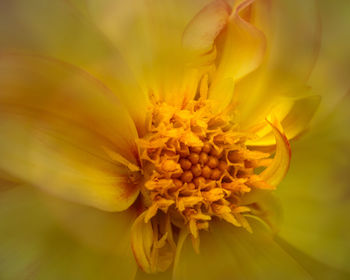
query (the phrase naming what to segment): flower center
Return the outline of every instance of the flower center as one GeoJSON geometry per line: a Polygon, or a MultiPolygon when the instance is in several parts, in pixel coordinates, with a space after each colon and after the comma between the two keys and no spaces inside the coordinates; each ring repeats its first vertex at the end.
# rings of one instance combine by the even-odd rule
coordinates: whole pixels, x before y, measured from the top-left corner
{"type": "MultiPolygon", "coordinates": [[[[148,133],[137,141],[144,183],[141,188],[141,195],[137,204],[143,212],[138,216],[132,228],[132,246],[135,257],[140,267],[145,271],[151,273],[165,270],[170,266],[174,259],[177,246],[181,246],[182,234],[190,234],[194,249],[199,253],[199,231],[210,229],[210,224],[215,220],[222,220],[251,231],[247,216],[259,217],[265,221],[266,211],[253,201],[257,189],[271,189],[275,188],[265,179],[273,175],[280,162],[273,163],[269,153],[253,150],[246,146],[246,141],[256,137],[247,132],[242,132],[239,127],[234,121],[234,115],[222,113],[214,114],[208,100],[193,100],[181,109],[162,102],[154,102],[148,121],[148,133]],[[268,166],[262,173],[257,172],[268,166]]],[[[275,158],[281,159],[281,151],[276,151],[275,158]]]]}
{"type": "Polygon", "coordinates": [[[159,212],[165,213],[170,219],[171,225],[180,228],[187,228],[192,235],[195,247],[198,242],[198,231],[208,229],[210,221],[215,218],[223,219],[236,226],[251,230],[243,214],[251,210],[241,204],[242,197],[251,190],[255,177],[254,170],[263,165],[269,154],[249,150],[245,145],[245,141],[251,137],[248,133],[240,132],[238,127],[232,120],[232,116],[212,113],[209,105],[203,101],[194,101],[183,109],[178,109],[167,104],[161,103],[155,105],[150,116],[149,127],[149,133],[138,142],[144,173],[145,183],[142,190],[143,203],[146,207],[145,223],[156,217],[159,212]]]}

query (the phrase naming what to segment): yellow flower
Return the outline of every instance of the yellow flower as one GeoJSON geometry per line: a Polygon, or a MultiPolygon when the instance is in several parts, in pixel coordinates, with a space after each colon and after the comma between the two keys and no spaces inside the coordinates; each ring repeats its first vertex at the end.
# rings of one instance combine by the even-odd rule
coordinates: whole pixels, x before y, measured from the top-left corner
{"type": "Polygon", "coordinates": [[[32,246],[23,241],[16,246],[4,236],[1,257],[11,254],[11,248],[19,249],[9,266],[4,265],[4,279],[21,279],[31,274],[37,279],[48,279],[59,270],[63,278],[141,279],[151,277],[162,279],[282,279],[305,279],[326,275],[345,279],[346,274],[324,266],[313,258],[308,258],[282,238],[290,233],[280,225],[281,207],[290,203],[298,208],[298,201],[278,201],[274,193],[289,170],[292,150],[289,141],[298,137],[306,130],[320,102],[319,96],[312,94],[305,81],[315,60],[314,52],[317,45],[307,45],[308,37],[318,38],[318,25],[309,19],[317,16],[311,3],[303,3],[304,11],[295,10],[294,3],[246,0],[236,1],[131,1],[125,4],[114,1],[69,1],[15,0],[1,5],[0,22],[1,51],[0,56],[0,178],[3,186],[22,185],[3,198],[4,205],[11,205],[11,214],[6,213],[6,206],[0,212],[10,229],[15,228],[10,220],[26,215],[34,219],[25,223],[19,218],[32,246]],[[305,33],[298,31],[302,41],[291,49],[287,36],[278,36],[288,25],[274,26],[287,16],[310,20],[305,33]],[[65,257],[72,241],[61,232],[71,232],[83,245],[72,245],[76,254],[73,267],[66,266],[65,257]],[[33,190],[27,191],[24,185],[34,186],[60,199],[38,194],[33,190]],[[61,228],[57,239],[47,237],[57,223],[61,228]],[[287,52],[298,53],[301,49],[302,56],[289,58],[287,52]],[[47,257],[51,261],[35,264],[32,260],[41,259],[47,257]],[[80,272],[75,263],[84,264],[80,272]],[[284,65],[280,60],[281,53],[286,59],[284,65]],[[52,250],[46,249],[47,244],[54,245],[52,250]],[[96,276],[94,269],[104,272],[96,276]],[[19,251],[21,261],[15,261],[19,251]],[[46,255],[41,256],[41,246],[46,255]]]}

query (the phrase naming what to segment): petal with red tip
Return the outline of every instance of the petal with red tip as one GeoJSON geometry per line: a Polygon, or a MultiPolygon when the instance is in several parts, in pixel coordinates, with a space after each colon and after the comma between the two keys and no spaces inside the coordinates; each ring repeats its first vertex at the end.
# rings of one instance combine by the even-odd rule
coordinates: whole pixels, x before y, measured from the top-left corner
{"type": "Polygon", "coordinates": [[[203,54],[209,51],[213,48],[214,41],[219,34],[226,25],[228,21],[231,10],[230,6],[226,2],[222,0],[213,1],[203,8],[191,21],[187,27],[184,33],[183,38],[183,45],[185,49],[199,54],[203,54]]]}
{"type": "Polygon", "coordinates": [[[291,151],[289,142],[286,136],[283,132],[282,126],[276,118],[270,117],[271,119],[266,121],[271,125],[276,141],[276,150],[274,158],[272,162],[260,175],[264,182],[274,187],[275,187],[282,181],[286,174],[289,168],[291,157],[291,151]]]}
{"type": "Polygon", "coordinates": [[[41,57],[18,55],[3,55],[0,59],[0,132],[1,136],[0,151],[0,168],[9,174],[60,197],[108,211],[120,211],[130,207],[138,193],[138,186],[128,178],[131,171],[127,166],[115,161],[105,152],[106,148],[113,151],[132,164],[131,166],[137,165],[137,152],[134,141],[138,136],[133,122],[126,110],[112,93],[90,75],[77,68],[55,60],[41,57]]]}
{"type": "Polygon", "coordinates": [[[231,79],[235,82],[246,76],[257,68],[261,64],[265,50],[265,39],[264,34],[248,21],[241,17],[241,14],[254,2],[250,0],[241,3],[232,14],[227,25],[224,33],[218,39],[217,45],[218,51],[218,64],[209,93],[209,98],[218,102],[217,106],[220,108],[225,108],[228,104],[227,102],[223,103],[222,101],[227,94],[232,96],[233,90],[229,93],[221,91],[222,85],[227,79],[231,79]]]}

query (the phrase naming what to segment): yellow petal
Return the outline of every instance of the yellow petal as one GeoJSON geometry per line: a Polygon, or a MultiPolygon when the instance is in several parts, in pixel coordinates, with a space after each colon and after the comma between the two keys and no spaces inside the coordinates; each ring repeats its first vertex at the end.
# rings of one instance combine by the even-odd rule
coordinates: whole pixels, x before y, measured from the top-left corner
{"type": "Polygon", "coordinates": [[[172,230],[168,219],[163,216],[165,222],[162,226],[162,221],[157,222],[151,221],[145,221],[148,212],[144,212],[135,220],[131,230],[131,246],[137,263],[142,270],[147,273],[157,273],[166,271],[172,263],[174,258],[175,246],[172,239],[172,230]]]}
{"type": "Polygon", "coordinates": [[[299,136],[303,132],[307,129],[308,126],[318,108],[320,104],[321,100],[320,96],[315,95],[295,100],[292,108],[288,114],[281,123],[284,129],[286,135],[288,139],[292,139],[299,136]]]}
{"type": "MultiPolygon", "coordinates": [[[[300,0],[296,2],[284,1],[276,1],[272,4],[267,1],[255,1],[249,14],[253,16],[254,25],[262,31],[267,38],[266,53],[262,65],[254,72],[237,82],[235,86],[235,96],[240,107],[240,115],[242,120],[250,119],[257,121],[257,116],[262,123],[268,112],[264,111],[267,108],[271,109],[271,103],[274,103],[279,96],[295,98],[301,95],[304,95],[305,89],[303,89],[317,57],[320,41],[319,18],[318,5],[313,1],[304,2],[300,0]],[[300,29],[299,26],[305,26],[300,29]]],[[[315,91],[318,95],[321,92],[318,87],[315,91]]],[[[322,77],[318,80],[324,80],[322,77]]]]}
{"type": "Polygon", "coordinates": [[[204,54],[209,51],[213,48],[214,41],[219,34],[226,25],[228,21],[229,16],[231,12],[231,8],[225,1],[221,0],[216,0],[211,2],[203,8],[201,10],[191,21],[186,28],[182,40],[184,48],[189,51],[199,55],[204,54]]]}
{"type": "Polygon", "coordinates": [[[80,12],[74,8],[73,4],[58,0],[53,0],[44,4],[42,0],[34,0],[30,2],[23,0],[14,0],[1,6],[0,13],[0,26],[5,27],[0,29],[0,51],[14,51],[24,53],[33,53],[53,57],[78,66],[90,72],[112,90],[121,100],[132,114],[133,118],[137,125],[138,130],[142,130],[144,125],[142,119],[147,108],[148,97],[140,90],[131,71],[126,64],[121,55],[102,33],[88,19],[84,18],[80,12]]]}
{"type": "MultiPolygon", "coordinates": [[[[265,50],[265,38],[262,32],[244,19],[240,15],[254,2],[249,0],[241,3],[232,14],[227,25],[224,33],[220,37],[217,44],[218,50],[218,65],[209,93],[209,97],[219,103],[224,99],[223,97],[228,94],[232,95],[233,92],[224,92],[220,90],[222,86],[221,83],[227,79],[231,79],[235,82],[247,75],[258,67],[262,61],[265,50]]],[[[224,108],[229,104],[225,103],[220,107],[224,108]]]]}
{"type": "Polygon", "coordinates": [[[282,181],[286,174],[289,168],[291,156],[291,151],[289,142],[284,133],[280,123],[276,118],[272,117],[272,119],[267,121],[271,126],[273,130],[275,136],[276,142],[276,150],[274,158],[272,162],[260,175],[263,181],[272,186],[275,187],[282,181]]]}
{"type": "Polygon", "coordinates": [[[262,279],[310,279],[308,275],[297,262],[275,243],[271,234],[261,225],[254,221],[248,221],[252,225],[253,233],[250,233],[243,229],[235,227],[225,222],[213,223],[209,232],[202,232],[201,235],[200,255],[194,252],[190,238],[185,241],[178,260],[174,267],[173,278],[175,280],[200,279],[205,280],[228,279],[249,280],[262,279]]]}
{"type": "Polygon", "coordinates": [[[131,182],[128,177],[130,171],[126,166],[113,162],[105,152],[105,147],[119,154],[133,164],[137,164],[137,154],[134,141],[138,135],[130,117],[125,109],[114,96],[89,75],[67,64],[44,58],[29,56],[8,55],[1,58],[0,65],[0,104],[1,108],[0,129],[2,137],[0,148],[1,152],[0,167],[10,174],[61,197],[109,211],[119,211],[128,208],[137,196],[138,190],[137,185],[131,182]]]}
{"type": "Polygon", "coordinates": [[[131,235],[131,239],[132,249],[137,263],[145,272],[150,273],[151,271],[151,266],[150,262],[151,254],[151,250],[153,242],[153,231],[152,227],[151,222],[144,222],[145,213],[141,214],[135,221],[131,229],[132,234],[131,235]]]}
{"type": "Polygon", "coordinates": [[[224,79],[223,79],[216,83],[214,88],[210,90],[209,100],[213,100],[213,106],[215,110],[220,111],[221,111],[227,108],[228,109],[229,104],[233,101],[234,87],[235,87],[234,80],[233,78],[228,77],[224,79]]]}

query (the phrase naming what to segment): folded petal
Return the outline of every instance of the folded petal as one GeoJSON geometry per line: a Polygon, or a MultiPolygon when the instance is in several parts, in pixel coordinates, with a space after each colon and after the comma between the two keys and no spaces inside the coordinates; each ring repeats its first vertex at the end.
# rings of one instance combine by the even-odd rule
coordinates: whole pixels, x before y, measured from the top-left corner
{"type": "MultiPolygon", "coordinates": [[[[215,60],[217,55],[215,43],[215,40],[224,29],[228,23],[231,12],[231,8],[226,1],[220,0],[215,0],[204,6],[188,24],[183,34],[182,41],[182,45],[189,58],[188,64],[199,72],[199,78],[202,77],[199,89],[200,95],[203,98],[207,99],[208,85],[208,77],[215,68],[215,60]]],[[[220,84],[218,91],[222,91],[226,93],[227,100],[221,102],[227,103],[231,101],[231,94],[233,90],[233,79],[229,78],[220,84]]]]}
{"type": "Polygon", "coordinates": [[[235,227],[227,223],[223,222],[214,223],[209,232],[204,232],[201,235],[200,255],[195,253],[192,246],[191,240],[188,238],[184,243],[178,263],[174,268],[173,279],[201,279],[205,280],[224,279],[242,279],[246,280],[267,279],[310,279],[309,275],[302,268],[295,259],[290,256],[273,240],[273,236],[262,225],[257,222],[249,220],[253,230],[252,234],[243,229],[235,227]]]}
{"type": "Polygon", "coordinates": [[[147,220],[147,212],[145,211],[135,220],[131,229],[131,246],[137,263],[142,270],[147,273],[156,273],[165,272],[173,262],[175,251],[175,244],[172,235],[172,229],[168,218],[164,217],[164,221],[159,221],[147,220]]]}
{"type": "Polygon", "coordinates": [[[217,102],[224,109],[227,103],[222,104],[223,97],[226,95],[230,95],[232,99],[233,91],[227,93],[220,90],[224,81],[229,78],[236,82],[253,71],[261,64],[265,51],[265,38],[262,32],[256,28],[253,24],[247,21],[242,17],[242,13],[255,1],[248,0],[242,2],[231,15],[226,27],[225,31],[218,39],[217,46],[218,50],[217,69],[213,78],[209,93],[209,97],[217,102]]]}
{"type": "Polygon", "coordinates": [[[0,147],[2,156],[0,160],[0,168],[17,177],[61,197],[109,211],[118,211],[126,209],[135,199],[138,193],[138,188],[135,182],[130,181],[128,167],[118,162],[113,161],[105,152],[105,147],[116,152],[128,161],[137,165],[137,152],[134,141],[138,136],[132,120],[125,109],[114,95],[88,74],[67,64],[44,58],[30,56],[8,55],[0,57],[0,104],[1,110],[0,129],[2,137],[0,147]]]}
{"type": "Polygon", "coordinates": [[[287,138],[284,133],[280,123],[276,118],[272,117],[272,119],[266,121],[271,125],[276,141],[276,149],[274,157],[272,162],[259,176],[263,181],[272,186],[275,187],[282,181],[286,174],[289,168],[291,157],[291,150],[289,142],[287,138]]]}
{"type": "Polygon", "coordinates": [[[232,14],[226,27],[226,30],[218,44],[219,59],[218,64],[218,69],[216,75],[218,80],[228,77],[232,77],[234,80],[238,80],[257,68],[261,63],[264,53],[266,42],[263,33],[259,30],[251,23],[245,20],[241,15],[254,1],[248,0],[241,3],[232,14]]]}
{"type": "Polygon", "coordinates": [[[142,270],[148,273],[152,273],[151,262],[151,252],[153,244],[153,231],[151,222],[145,222],[144,220],[145,216],[145,212],[139,216],[135,221],[131,230],[132,231],[131,240],[132,248],[136,261],[142,270]]]}
{"type": "MultiPolygon", "coordinates": [[[[258,69],[235,84],[235,102],[240,106],[240,119],[243,121],[257,117],[262,121],[266,115],[262,117],[263,112],[266,108],[270,108],[282,96],[290,98],[296,98],[310,93],[305,92],[305,85],[316,60],[320,44],[320,26],[318,9],[316,1],[273,1],[256,1],[252,6],[251,13],[254,17],[254,25],[263,31],[266,38],[266,54],[262,63],[258,69]]],[[[320,95],[320,91],[316,90],[315,93],[320,95]]]]}
{"type": "Polygon", "coordinates": [[[198,55],[202,55],[212,50],[214,42],[216,38],[220,33],[226,25],[229,19],[231,13],[231,9],[229,5],[223,0],[216,0],[211,2],[202,9],[191,21],[186,28],[183,35],[182,42],[185,49],[198,55]]]}

